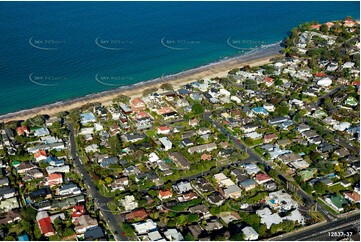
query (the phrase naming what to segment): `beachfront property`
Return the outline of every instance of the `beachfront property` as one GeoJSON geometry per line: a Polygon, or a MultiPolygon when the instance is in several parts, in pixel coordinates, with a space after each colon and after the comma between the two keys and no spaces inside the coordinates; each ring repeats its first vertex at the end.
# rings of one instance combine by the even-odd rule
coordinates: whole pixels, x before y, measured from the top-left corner
{"type": "MultiPolygon", "coordinates": [[[[206,78],[170,87],[166,90],[149,90],[138,96],[124,97],[106,106],[89,104],[69,115],[65,115],[60,122],[45,118],[46,127],[20,123],[1,129],[1,145],[9,158],[1,158],[0,201],[3,218],[15,227],[19,226],[17,212],[31,206],[39,211],[38,219],[33,221],[43,236],[60,240],[66,238],[59,235],[67,233],[73,239],[103,239],[118,238],[106,219],[113,214],[121,214],[124,228],[119,228],[128,238],[143,240],[188,240],[207,239],[242,240],[237,235],[247,240],[268,239],[272,236],[287,231],[282,225],[298,227],[315,222],[307,209],[307,199],[296,199],[292,192],[300,186],[311,196],[320,197],[332,208],[341,213],[355,210],[359,203],[359,156],[357,147],[359,143],[359,111],[357,73],[359,63],[339,57],[338,61],[324,60],[309,50],[327,45],[327,49],[341,48],[347,53],[360,50],[352,39],[350,46],[340,46],[329,37],[338,32],[318,33],[322,25],[304,33],[299,29],[297,41],[289,47],[287,56],[281,56],[262,66],[240,66],[224,78],[206,78]],[[109,211],[100,217],[95,205],[103,197],[107,197],[109,211]],[[261,222],[258,226],[251,226],[243,210],[255,211],[251,216],[261,222]],[[288,179],[295,187],[284,185],[277,173],[288,179]],[[65,229],[58,228],[58,220],[70,225],[65,229]],[[75,133],[76,148],[72,147],[71,130],[75,133]],[[236,232],[231,229],[231,223],[240,226],[236,232]],[[70,122],[75,123],[72,128],[67,127],[70,122]]],[[[324,204],[318,203],[318,209],[324,209],[324,204]]]]}

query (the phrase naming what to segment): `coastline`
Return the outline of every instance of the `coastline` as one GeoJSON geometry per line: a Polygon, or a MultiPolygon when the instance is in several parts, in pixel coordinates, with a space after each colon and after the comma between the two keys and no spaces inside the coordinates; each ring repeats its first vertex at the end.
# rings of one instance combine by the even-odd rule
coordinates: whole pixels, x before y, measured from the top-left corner
{"type": "Polygon", "coordinates": [[[2,115],[0,115],[0,122],[9,122],[19,120],[24,120],[40,114],[45,114],[51,116],[63,111],[68,111],[72,109],[78,108],[86,104],[91,103],[99,102],[106,106],[110,105],[115,97],[122,94],[131,97],[141,96],[144,89],[156,87],[159,88],[160,85],[164,83],[170,83],[176,88],[199,79],[206,78],[223,77],[227,75],[230,70],[246,65],[256,66],[266,64],[274,57],[281,56],[280,51],[282,48],[279,41],[277,43],[259,48],[252,52],[222,60],[178,73],[138,83],[131,85],[110,90],[98,93],[91,94],[73,99],[58,102],[15,112],[2,115]]]}

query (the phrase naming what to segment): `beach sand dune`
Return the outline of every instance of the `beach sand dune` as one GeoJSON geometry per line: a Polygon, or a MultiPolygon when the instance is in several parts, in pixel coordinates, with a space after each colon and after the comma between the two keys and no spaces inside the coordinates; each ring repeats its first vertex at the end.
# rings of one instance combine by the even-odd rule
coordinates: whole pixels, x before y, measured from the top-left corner
{"type": "Polygon", "coordinates": [[[162,83],[171,83],[175,89],[188,83],[201,79],[220,77],[225,77],[228,73],[232,69],[247,65],[254,66],[263,65],[270,62],[270,59],[280,56],[281,47],[277,44],[272,46],[267,47],[257,52],[228,59],[176,74],[160,78],[126,87],[89,95],[87,96],[34,108],[17,112],[7,114],[0,116],[0,121],[7,122],[18,120],[25,120],[40,114],[45,114],[51,116],[53,116],[60,112],[67,111],[80,107],[86,104],[99,102],[106,106],[111,104],[113,99],[122,94],[131,97],[141,96],[144,90],[150,88],[159,88],[162,83]]]}

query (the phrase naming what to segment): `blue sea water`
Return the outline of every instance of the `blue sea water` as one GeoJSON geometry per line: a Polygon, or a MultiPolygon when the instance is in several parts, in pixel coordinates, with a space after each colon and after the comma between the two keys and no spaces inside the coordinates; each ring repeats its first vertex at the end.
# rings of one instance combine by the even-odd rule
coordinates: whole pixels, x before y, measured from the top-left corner
{"type": "Polygon", "coordinates": [[[314,20],[323,22],[340,19],[350,16],[359,19],[359,2],[340,2],[0,2],[0,114],[8,113],[115,88],[119,86],[132,84],[170,74],[176,73],[248,51],[252,48],[274,43],[286,37],[290,29],[301,23],[314,20]]]}

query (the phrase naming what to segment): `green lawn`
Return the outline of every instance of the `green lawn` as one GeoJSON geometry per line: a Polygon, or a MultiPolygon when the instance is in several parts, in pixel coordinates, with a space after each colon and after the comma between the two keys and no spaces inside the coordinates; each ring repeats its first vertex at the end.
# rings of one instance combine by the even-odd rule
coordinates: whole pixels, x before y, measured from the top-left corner
{"type": "Polygon", "coordinates": [[[315,199],[317,200],[317,202],[321,204],[323,208],[324,208],[332,214],[335,215],[337,215],[338,212],[337,212],[319,198],[315,199]]]}
{"type": "Polygon", "coordinates": [[[149,129],[151,130],[148,130],[145,132],[148,137],[154,138],[156,136],[157,132],[157,131],[153,129],[149,129]]]}
{"type": "Polygon", "coordinates": [[[329,186],[328,190],[332,193],[340,193],[340,191],[343,191],[348,189],[344,187],[339,183],[331,186],[329,186]]]}

